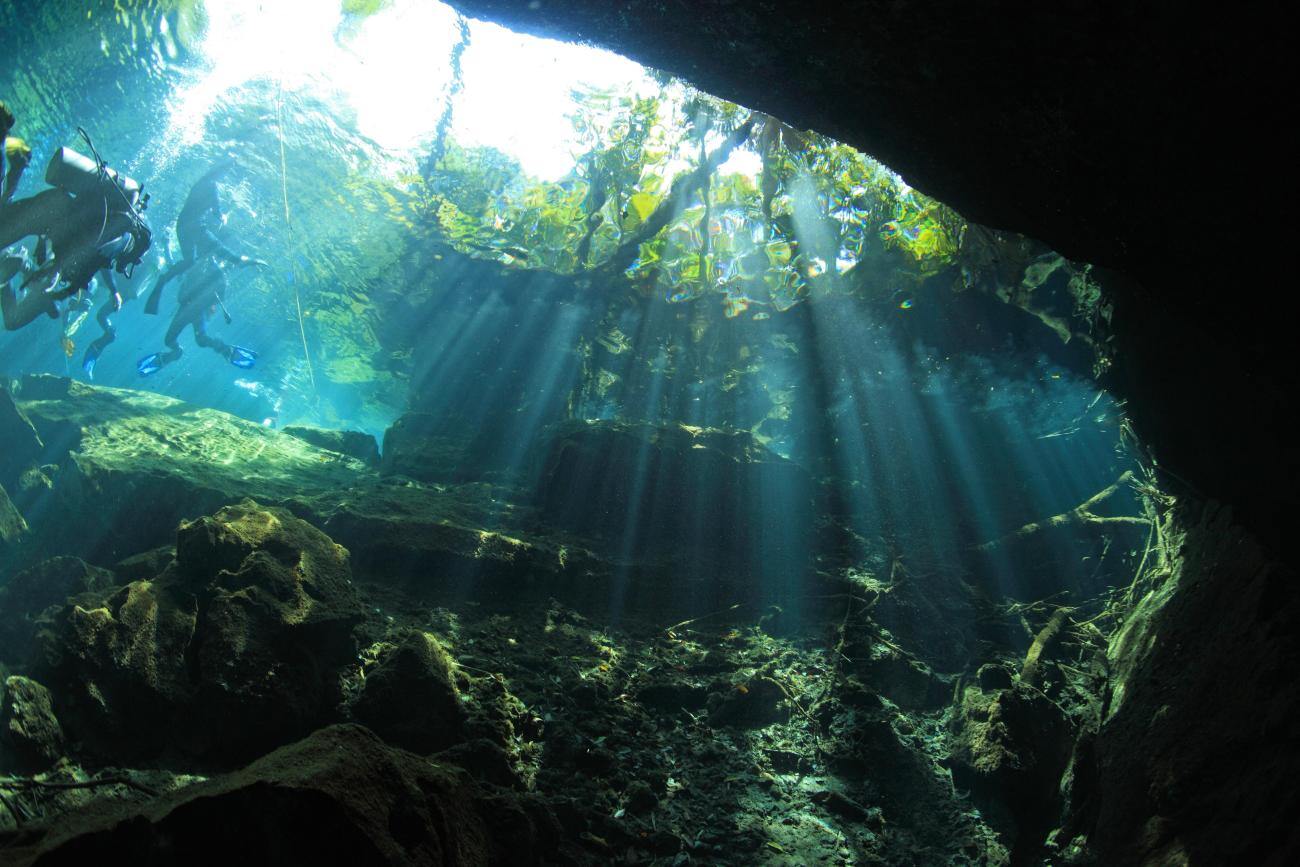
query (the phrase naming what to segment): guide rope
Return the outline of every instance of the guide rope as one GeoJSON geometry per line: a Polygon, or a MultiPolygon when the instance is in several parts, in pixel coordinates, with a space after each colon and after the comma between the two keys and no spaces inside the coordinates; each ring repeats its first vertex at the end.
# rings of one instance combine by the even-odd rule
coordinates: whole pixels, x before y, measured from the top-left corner
{"type": "MultiPolygon", "coordinates": [[[[280,158],[280,174],[285,225],[287,230],[289,246],[293,247],[294,234],[287,188],[287,163],[284,136],[283,103],[283,86],[281,78],[277,78],[276,119],[280,158]]],[[[305,331],[304,317],[299,288],[300,278],[298,262],[296,256],[291,259],[291,276],[297,320],[307,370],[312,391],[316,393],[316,383],[305,331]]]]}

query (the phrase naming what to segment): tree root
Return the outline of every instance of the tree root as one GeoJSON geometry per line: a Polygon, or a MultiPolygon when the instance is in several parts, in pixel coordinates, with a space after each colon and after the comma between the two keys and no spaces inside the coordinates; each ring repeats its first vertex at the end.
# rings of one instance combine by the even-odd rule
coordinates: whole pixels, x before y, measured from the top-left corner
{"type": "Polygon", "coordinates": [[[1116,493],[1121,486],[1132,481],[1133,471],[1126,471],[1113,483],[1069,511],[1039,521],[1026,524],[1011,533],[994,540],[975,546],[975,550],[987,553],[995,551],[1006,545],[1023,540],[1040,532],[1071,526],[1107,526],[1112,525],[1135,526],[1150,526],[1151,518],[1134,516],[1099,516],[1093,513],[1092,509],[1116,493]]]}
{"type": "Polygon", "coordinates": [[[1055,610],[1048,622],[1037,634],[1030,647],[1023,662],[1020,678],[1021,682],[1033,686],[1037,686],[1040,659],[1042,655],[1057,638],[1071,608],[1061,607],[1055,610]]]}

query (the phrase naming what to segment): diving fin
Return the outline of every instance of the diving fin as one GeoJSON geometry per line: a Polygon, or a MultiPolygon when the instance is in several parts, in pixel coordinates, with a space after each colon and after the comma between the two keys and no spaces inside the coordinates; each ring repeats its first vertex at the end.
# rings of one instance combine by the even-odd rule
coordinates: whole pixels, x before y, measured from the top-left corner
{"type": "Polygon", "coordinates": [[[231,346],[229,360],[231,364],[242,369],[250,369],[254,366],[257,356],[257,352],[238,346],[231,346]]]}
{"type": "Polygon", "coordinates": [[[153,374],[157,372],[162,368],[161,353],[154,353],[140,359],[137,363],[137,371],[142,378],[153,374]]]}
{"type": "Polygon", "coordinates": [[[82,365],[83,370],[88,380],[94,380],[94,371],[98,358],[98,354],[88,350],[83,358],[82,365]]]}

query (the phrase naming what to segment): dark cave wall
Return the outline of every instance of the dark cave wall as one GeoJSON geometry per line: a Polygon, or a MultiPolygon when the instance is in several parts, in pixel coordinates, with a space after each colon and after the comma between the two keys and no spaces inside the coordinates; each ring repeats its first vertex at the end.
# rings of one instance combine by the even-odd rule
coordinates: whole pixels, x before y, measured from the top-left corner
{"type": "Polygon", "coordinates": [[[1187,506],[1166,527],[1165,541],[1175,558],[1174,567],[1112,639],[1109,656],[1112,678],[1109,712],[1096,739],[1094,773],[1075,777],[1096,781],[1076,789],[1082,825],[1101,864],[1293,864],[1300,853],[1300,832],[1295,823],[1300,807],[1295,781],[1300,769],[1300,688],[1294,675],[1300,664],[1300,600],[1294,592],[1296,574],[1269,558],[1236,526],[1226,508],[1187,506]]]}
{"type": "Polygon", "coordinates": [[[1288,221],[1274,171],[1289,164],[1296,138],[1277,121],[1286,83],[1287,31],[1261,6],[1232,7],[1071,2],[1038,4],[1014,0],[989,4],[890,2],[797,3],[792,0],[542,0],[450,0],[463,13],[541,35],[593,43],[687,78],[710,92],[852,143],[896,169],[915,186],[978,222],[1038,238],[1072,259],[1091,262],[1125,276],[1112,279],[1120,353],[1109,384],[1129,402],[1129,415],[1164,467],[1203,495],[1232,503],[1243,521],[1277,549],[1298,502],[1300,454],[1283,424],[1294,367],[1287,348],[1298,304],[1290,298],[1263,302],[1282,266],[1273,262],[1269,236],[1288,221]]]}

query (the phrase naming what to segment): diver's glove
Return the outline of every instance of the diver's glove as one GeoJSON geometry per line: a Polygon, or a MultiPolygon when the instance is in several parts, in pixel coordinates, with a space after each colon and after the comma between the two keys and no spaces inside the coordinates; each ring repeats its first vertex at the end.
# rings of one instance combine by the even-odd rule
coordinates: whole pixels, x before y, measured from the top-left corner
{"type": "Polygon", "coordinates": [[[154,353],[140,359],[137,363],[137,371],[141,377],[146,377],[159,371],[163,366],[160,353],[154,353]]]}
{"type": "Polygon", "coordinates": [[[230,346],[229,360],[231,364],[242,369],[250,369],[254,366],[257,356],[255,351],[245,348],[237,346],[230,346]]]}

